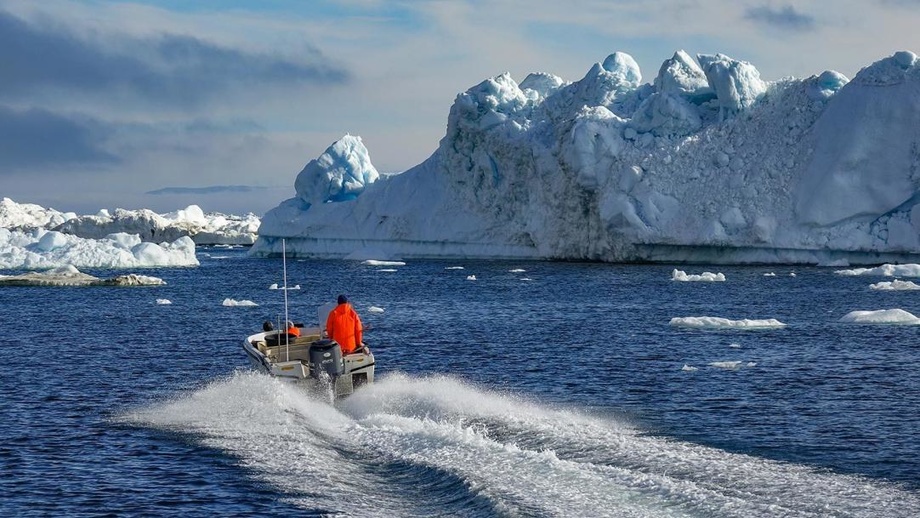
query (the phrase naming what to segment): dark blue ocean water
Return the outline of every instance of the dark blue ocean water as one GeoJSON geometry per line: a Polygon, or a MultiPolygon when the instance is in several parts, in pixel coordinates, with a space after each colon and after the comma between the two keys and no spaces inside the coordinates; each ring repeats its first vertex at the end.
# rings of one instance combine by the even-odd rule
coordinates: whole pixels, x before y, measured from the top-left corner
{"type": "MultiPolygon", "coordinates": [[[[267,289],[281,280],[281,260],[247,258],[245,249],[200,248],[201,267],[130,271],[164,278],[166,287],[0,288],[0,341],[5,357],[0,386],[0,511],[2,516],[434,516],[920,516],[920,326],[861,325],[838,322],[848,311],[901,308],[920,316],[920,293],[870,291],[868,284],[884,279],[835,275],[832,269],[777,267],[678,267],[692,273],[723,272],[726,283],[671,282],[672,265],[620,265],[534,262],[412,261],[402,266],[371,266],[349,261],[288,261],[289,308],[296,319],[314,323],[317,306],[347,292],[362,316],[378,363],[376,383],[334,407],[301,390],[252,372],[241,347],[242,338],[283,313],[283,291],[267,289]],[[696,330],[670,326],[671,317],[777,318],[788,326],[772,330],[696,330]],[[255,307],[221,305],[226,298],[257,302],[255,307]]],[[[102,278],[124,272],[89,270],[102,278]]]]}

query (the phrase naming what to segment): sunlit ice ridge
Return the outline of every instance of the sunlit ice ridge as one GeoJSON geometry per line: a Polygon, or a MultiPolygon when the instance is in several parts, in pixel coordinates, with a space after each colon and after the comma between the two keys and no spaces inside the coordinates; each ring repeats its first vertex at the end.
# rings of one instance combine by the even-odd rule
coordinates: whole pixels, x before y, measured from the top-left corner
{"type": "Polygon", "coordinates": [[[920,258],[920,58],[903,50],[861,69],[852,80],[832,70],[803,79],[763,80],[754,65],[721,54],[692,56],[681,50],[663,63],[654,82],[642,84],[640,69],[631,56],[619,51],[594,64],[583,78],[572,83],[548,73],[532,73],[518,83],[507,73],[488,79],[458,95],[450,110],[446,134],[428,160],[398,175],[378,175],[359,136],[344,136],[299,173],[295,182],[296,195],[264,215],[253,255],[278,255],[284,238],[289,254],[306,257],[390,258],[516,258],[568,260],[834,264],[896,262],[920,258]]]}

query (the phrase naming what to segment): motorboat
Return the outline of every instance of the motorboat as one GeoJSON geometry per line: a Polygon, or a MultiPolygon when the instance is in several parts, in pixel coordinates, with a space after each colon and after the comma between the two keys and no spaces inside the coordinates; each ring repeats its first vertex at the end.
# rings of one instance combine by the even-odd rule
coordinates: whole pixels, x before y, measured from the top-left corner
{"type": "Polygon", "coordinates": [[[287,275],[285,241],[282,241],[284,310],[284,326],[275,327],[269,320],[264,323],[262,331],[248,336],[243,343],[243,347],[252,364],[260,371],[280,379],[305,383],[321,389],[334,400],[352,394],[358,387],[374,382],[375,359],[369,348],[363,343],[352,353],[344,355],[339,344],[326,336],[324,324],[336,304],[331,302],[317,308],[317,320],[320,324],[314,327],[306,327],[301,323],[295,324],[288,319],[287,275]],[[292,326],[296,327],[297,333],[287,332],[292,326]]]}
{"type": "Polygon", "coordinates": [[[243,347],[252,364],[260,371],[283,380],[306,383],[323,389],[334,398],[340,398],[351,394],[362,385],[374,383],[375,362],[373,354],[365,343],[352,354],[343,355],[339,343],[324,337],[324,330],[320,327],[305,327],[298,322],[299,337],[288,333],[286,329],[274,330],[265,325],[263,331],[248,336],[243,343],[243,347]]]}

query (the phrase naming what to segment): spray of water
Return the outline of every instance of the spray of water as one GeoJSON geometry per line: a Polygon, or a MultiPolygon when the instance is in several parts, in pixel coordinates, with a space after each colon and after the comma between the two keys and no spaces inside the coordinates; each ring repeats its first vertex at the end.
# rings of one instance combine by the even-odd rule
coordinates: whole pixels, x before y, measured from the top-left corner
{"type": "Polygon", "coordinates": [[[913,493],[882,482],[753,457],[649,435],[625,422],[572,409],[555,408],[508,394],[495,393],[449,377],[415,378],[393,373],[335,405],[298,387],[256,373],[239,373],[190,394],[134,411],[123,418],[138,424],[193,434],[207,445],[228,452],[295,504],[336,514],[371,516],[477,515],[604,516],[920,516],[920,498],[913,493]]]}

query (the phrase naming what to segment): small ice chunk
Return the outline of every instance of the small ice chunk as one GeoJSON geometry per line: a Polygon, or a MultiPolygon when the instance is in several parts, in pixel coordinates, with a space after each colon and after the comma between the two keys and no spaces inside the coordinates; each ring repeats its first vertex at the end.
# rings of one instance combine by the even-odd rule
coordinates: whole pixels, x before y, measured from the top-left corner
{"type": "Polygon", "coordinates": [[[866,324],[892,324],[915,325],[920,325],[920,318],[902,309],[888,309],[884,310],[864,311],[852,311],[844,316],[839,320],[842,322],[866,324]]]}
{"type": "Polygon", "coordinates": [[[230,307],[252,307],[259,305],[250,300],[237,300],[230,298],[225,298],[222,303],[223,306],[230,307]]]}
{"type": "Polygon", "coordinates": [[[884,281],[870,285],[869,288],[874,290],[891,291],[899,291],[920,290],[920,285],[917,284],[911,281],[902,281],[897,279],[890,282],[884,281]]]}
{"type": "Polygon", "coordinates": [[[718,273],[704,272],[698,275],[694,274],[689,275],[682,270],[674,269],[672,272],[672,281],[691,282],[691,281],[714,282],[724,282],[726,279],[724,273],[718,273]]]}
{"type": "Polygon", "coordinates": [[[752,319],[734,320],[717,317],[702,316],[698,317],[675,317],[670,320],[670,325],[675,326],[697,328],[722,329],[771,329],[784,327],[787,325],[775,319],[764,319],[756,320],[752,319]]]}

